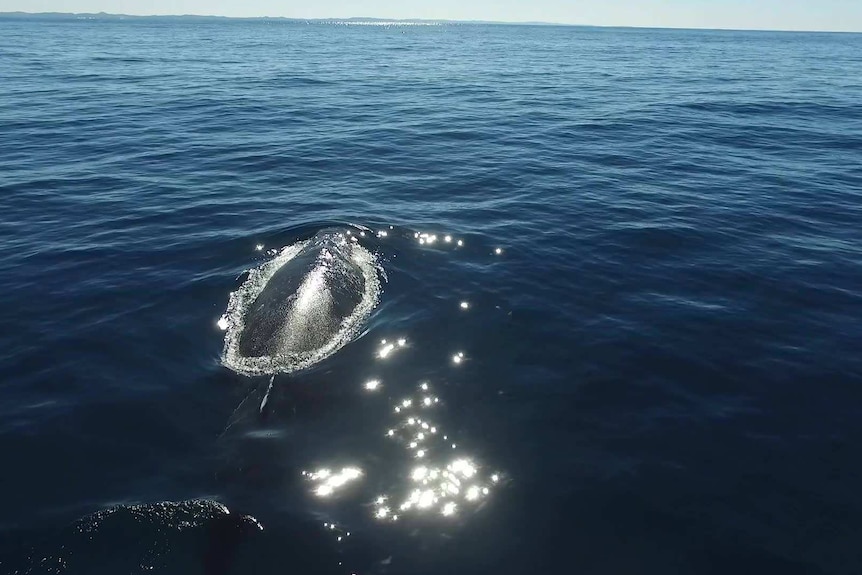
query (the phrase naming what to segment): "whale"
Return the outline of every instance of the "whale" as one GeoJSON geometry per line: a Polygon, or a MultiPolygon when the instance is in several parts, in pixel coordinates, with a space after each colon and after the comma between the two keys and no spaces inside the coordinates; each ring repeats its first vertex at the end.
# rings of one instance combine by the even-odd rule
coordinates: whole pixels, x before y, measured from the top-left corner
{"type": "Polygon", "coordinates": [[[379,300],[380,291],[379,266],[374,255],[358,242],[357,234],[348,228],[327,228],[317,232],[313,237],[282,249],[274,259],[250,272],[247,281],[233,295],[223,319],[226,330],[223,363],[235,371],[249,375],[289,373],[310,367],[328,357],[355,338],[379,300]]]}
{"type": "Polygon", "coordinates": [[[305,353],[324,347],[344,322],[360,304],[365,290],[365,281],[359,265],[352,260],[354,244],[347,240],[345,235],[337,231],[325,231],[317,234],[299,253],[276,272],[253,302],[245,317],[245,328],[240,336],[239,351],[243,356],[254,357],[305,353]]]}
{"type": "Polygon", "coordinates": [[[147,572],[196,573],[203,575],[226,575],[242,568],[242,549],[249,545],[261,545],[263,525],[254,517],[229,508],[217,501],[200,499],[114,506],[83,517],[70,524],[42,527],[4,534],[4,541],[0,542],[0,562],[4,573],[38,574],[57,573],[143,573],[147,572]]]}

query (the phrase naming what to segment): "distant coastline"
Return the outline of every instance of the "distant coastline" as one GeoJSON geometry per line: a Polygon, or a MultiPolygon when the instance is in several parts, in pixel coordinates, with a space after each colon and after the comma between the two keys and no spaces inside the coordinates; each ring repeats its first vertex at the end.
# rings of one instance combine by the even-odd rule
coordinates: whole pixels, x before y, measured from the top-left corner
{"type": "Polygon", "coordinates": [[[81,20],[144,20],[148,19],[198,21],[273,21],[293,23],[332,24],[421,25],[488,25],[511,26],[540,26],[603,29],[663,30],[691,30],[710,31],[840,34],[862,34],[862,31],[840,30],[765,29],[761,28],[708,28],[686,27],[664,27],[609,25],[532,21],[457,20],[441,19],[357,17],[300,18],[277,16],[230,16],[185,14],[181,15],[160,14],[146,15],[137,15],[106,13],[26,12],[14,11],[12,12],[0,12],[0,19],[17,19],[64,20],[76,19],[81,20]]]}
{"type": "Polygon", "coordinates": [[[291,22],[298,22],[329,23],[334,22],[384,24],[388,23],[401,24],[463,24],[504,25],[559,26],[584,26],[586,25],[546,22],[517,22],[472,20],[375,18],[377,17],[351,17],[303,18],[272,16],[251,16],[247,17],[185,14],[181,15],[137,15],[117,14],[101,12],[97,13],[29,12],[0,12],[0,18],[66,19],[93,19],[114,20],[137,19],[173,19],[196,20],[273,20],[291,22]]]}

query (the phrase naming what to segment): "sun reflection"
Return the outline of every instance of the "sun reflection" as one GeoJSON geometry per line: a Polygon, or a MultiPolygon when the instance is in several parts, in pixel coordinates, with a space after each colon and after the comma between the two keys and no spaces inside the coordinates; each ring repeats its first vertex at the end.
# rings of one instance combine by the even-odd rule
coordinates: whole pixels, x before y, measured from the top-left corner
{"type": "Polygon", "coordinates": [[[469,302],[465,301],[461,301],[460,304],[461,309],[469,309],[470,305],[469,302]]]}
{"type": "Polygon", "coordinates": [[[417,386],[418,395],[401,399],[396,406],[401,421],[387,431],[386,436],[397,441],[412,453],[415,463],[407,473],[407,485],[402,495],[392,493],[379,496],[372,503],[374,516],[381,521],[395,521],[398,516],[392,513],[393,508],[403,514],[425,515],[432,512],[448,517],[458,514],[462,506],[474,506],[479,504],[491,494],[492,488],[499,480],[499,474],[483,475],[480,464],[472,457],[457,453],[458,445],[450,441],[448,434],[438,434],[438,424],[426,419],[426,409],[439,401],[428,382],[422,382],[417,386]]]}
{"type": "MultiPolygon", "coordinates": [[[[414,511],[418,513],[437,508],[443,516],[455,515],[459,502],[477,503],[490,494],[490,489],[476,480],[479,470],[478,465],[468,458],[460,457],[441,467],[436,467],[425,464],[414,467],[410,473],[410,480],[419,486],[411,489],[397,508],[402,512],[414,511]],[[461,485],[468,480],[475,480],[464,489],[461,485]]],[[[395,519],[390,517],[391,510],[388,505],[389,497],[379,496],[375,502],[375,516],[379,519],[395,519]]]]}
{"type": "MultiPolygon", "coordinates": [[[[391,406],[395,420],[384,429],[384,436],[393,441],[407,452],[409,466],[401,477],[403,484],[376,496],[368,502],[373,519],[383,522],[401,521],[406,516],[455,517],[477,507],[490,496],[501,480],[499,473],[485,471],[477,460],[460,450],[455,436],[450,437],[435,419],[440,401],[431,382],[419,381],[413,394],[393,399],[391,406]]],[[[338,469],[323,467],[315,471],[302,473],[312,485],[311,492],[316,496],[324,499],[334,497],[365,474],[357,465],[338,469]]],[[[382,339],[376,353],[378,358],[386,358],[397,350],[407,346],[406,338],[382,339]]],[[[361,384],[369,392],[380,390],[383,386],[381,379],[370,379],[361,384]]],[[[453,363],[458,364],[466,360],[464,352],[460,351],[451,356],[453,363]]],[[[438,241],[435,235],[420,234],[419,239],[438,241]]],[[[340,540],[345,533],[340,529],[334,533],[340,540]]],[[[461,308],[468,309],[469,302],[461,302],[461,308]]],[[[447,235],[442,241],[449,242],[447,235]]]]}
{"type": "Polygon", "coordinates": [[[378,349],[376,354],[378,358],[385,359],[391,355],[396,350],[400,348],[405,348],[407,345],[407,338],[398,338],[397,340],[391,341],[385,339],[381,340],[380,345],[381,347],[378,349]]]}
{"type": "Polygon", "coordinates": [[[495,247],[494,253],[497,255],[501,255],[503,251],[502,248],[498,248],[500,247],[496,248],[495,247]]]}
{"type": "Polygon", "coordinates": [[[456,240],[451,234],[446,234],[439,236],[436,234],[424,232],[415,232],[413,236],[418,242],[421,245],[433,245],[442,240],[442,243],[450,244],[453,243],[460,247],[464,245],[463,240],[459,239],[456,240]]]}
{"type": "Polygon", "coordinates": [[[373,391],[378,390],[381,384],[379,380],[370,380],[364,384],[364,388],[369,391],[373,391]]]}
{"type": "Polygon", "coordinates": [[[476,468],[474,464],[467,459],[459,459],[452,463],[448,468],[452,472],[457,473],[461,473],[463,476],[468,478],[473,476],[476,472],[476,468]]]}
{"type": "Polygon", "coordinates": [[[338,472],[334,472],[326,467],[313,472],[304,471],[301,473],[311,481],[317,484],[313,491],[314,494],[320,497],[328,497],[351,482],[355,481],[362,476],[362,470],[356,467],[345,467],[338,472]]]}

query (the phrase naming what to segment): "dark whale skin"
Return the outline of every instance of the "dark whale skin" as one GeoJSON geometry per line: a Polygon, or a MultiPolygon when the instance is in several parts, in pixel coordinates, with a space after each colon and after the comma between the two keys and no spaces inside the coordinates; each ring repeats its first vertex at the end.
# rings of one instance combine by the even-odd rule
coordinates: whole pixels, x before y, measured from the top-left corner
{"type": "Polygon", "coordinates": [[[270,279],[245,314],[244,327],[239,340],[239,354],[245,357],[271,357],[308,353],[320,348],[335,336],[342,324],[356,309],[362,300],[365,289],[365,281],[361,268],[353,259],[354,245],[346,230],[326,229],[317,233],[297,255],[281,267],[270,279]]]}

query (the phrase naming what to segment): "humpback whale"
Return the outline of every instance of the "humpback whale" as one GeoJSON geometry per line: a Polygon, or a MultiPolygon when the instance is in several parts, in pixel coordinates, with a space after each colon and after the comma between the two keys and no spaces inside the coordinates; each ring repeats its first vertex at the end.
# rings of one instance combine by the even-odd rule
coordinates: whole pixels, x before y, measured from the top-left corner
{"type": "Polygon", "coordinates": [[[223,363],[237,372],[248,375],[288,373],[306,368],[324,359],[353,339],[378,302],[380,290],[378,264],[373,254],[358,243],[351,231],[345,228],[327,228],[316,233],[311,239],[286,247],[272,260],[251,272],[243,285],[231,295],[228,309],[222,319],[226,330],[223,363]]]}
{"type": "Polygon", "coordinates": [[[8,550],[0,548],[0,565],[5,573],[37,574],[60,573],[69,575],[77,573],[139,573],[152,572],[200,573],[204,575],[226,575],[234,572],[238,553],[244,544],[262,540],[258,534],[264,527],[254,517],[230,510],[220,502],[209,500],[192,500],[177,502],[168,501],[150,504],[120,505],[84,517],[71,524],[25,532],[19,541],[4,540],[0,547],[11,544],[8,550]]]}

